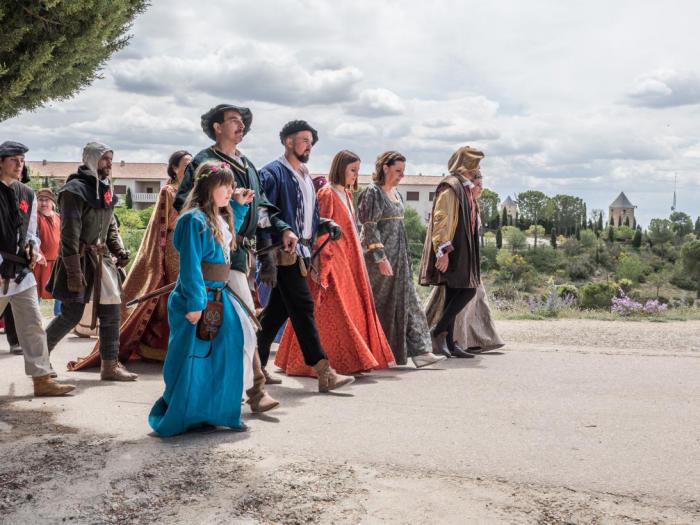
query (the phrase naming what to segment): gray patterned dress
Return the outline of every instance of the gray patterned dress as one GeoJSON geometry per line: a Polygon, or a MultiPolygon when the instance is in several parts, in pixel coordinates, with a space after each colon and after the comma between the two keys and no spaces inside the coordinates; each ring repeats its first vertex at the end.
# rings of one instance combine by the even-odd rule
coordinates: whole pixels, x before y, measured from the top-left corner
{"type": "Polygon", "coordinates": [[[407,358],[428,352],[430,347],[428,326],[414,286],[408,251],[408,243],[404,225],[404,207],[400,195],[396,192],[399,202],[393,202],[377,184],[370,184],[360,195],[358,201],[358,219],[362,226],[360,238],[379,318],[398,365],[407,364],[407,358]],[[385,258],[390,262],[394,274],[391,278],[381,274],[377,263],[385,258]]]}

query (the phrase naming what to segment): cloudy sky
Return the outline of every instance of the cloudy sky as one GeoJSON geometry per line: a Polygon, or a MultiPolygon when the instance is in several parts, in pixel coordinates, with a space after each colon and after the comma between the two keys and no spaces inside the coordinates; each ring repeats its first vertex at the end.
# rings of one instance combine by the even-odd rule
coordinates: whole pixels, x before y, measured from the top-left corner
{"type": "Polygon", "coordinates": [[[58,103],[0,124],[0,138],[20,140],[30,146],[29,159],[78,160],[82,144],[97,137],[115,147],[116,160],[164,162],[172,150],[184,147],[194,152],[209,145],[199,126],[199,116],[212,105],[227,101],[251,107],[254,114],[253,128],[240,147],[259,167],[280,154],[278,131],[287,120],[303,117],[319,129],[320,139],[309,164],[313,172],[326,172],[333,154],[344,147],[357,152],[364,161],[362,173],[369,173],[378,152],[395,148],[407,155],[409,174],[440,175],[452,150],[464,143],[483,148],[487,156],[482,165],[487,184],[503,197],[534,188],[551,195],[566,193],[583,197],[591,208],[605,208],[623,190],[636,206],[641,223],[670,213],[674,175],[678,177],[678,207],[696,217],[700,214],[700,30],[700,1],[677,0],[673,2],[617,0],[574,2],[546,0],[476,2],[461,0],[402,1],[374,0],[290,0],[224,1],[159,0],[134,24],[131,45],[108,62],[103,78],[70,101],[58,103]]]}

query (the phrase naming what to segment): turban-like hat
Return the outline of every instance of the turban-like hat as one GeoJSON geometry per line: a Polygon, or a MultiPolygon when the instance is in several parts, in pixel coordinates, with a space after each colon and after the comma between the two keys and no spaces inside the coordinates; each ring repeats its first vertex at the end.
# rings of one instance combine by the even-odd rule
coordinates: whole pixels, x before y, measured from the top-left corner
{"type": "Polygon", "coordinates": [[[216,140],[215,132],[213,128],[214,120],[216,117],[226,111],[235,111],[240,114],[244,124],[243,135],[245,136],[250,129],[252,122],[252,113],[249,108],[241,107],[230,104],[219,104],[201,116],[201,127],[205,134],[212,140],[216,140]]]}
{"type": "Polygon", "coordinates": [[[469,146],[463,146],[453,153],[448,162],[448,169],[450,173],[458,173],[463,174],[462,172],[466,170],[472,170],[478,168],[480,162],[485,156],[483,152],[469,146]]]}

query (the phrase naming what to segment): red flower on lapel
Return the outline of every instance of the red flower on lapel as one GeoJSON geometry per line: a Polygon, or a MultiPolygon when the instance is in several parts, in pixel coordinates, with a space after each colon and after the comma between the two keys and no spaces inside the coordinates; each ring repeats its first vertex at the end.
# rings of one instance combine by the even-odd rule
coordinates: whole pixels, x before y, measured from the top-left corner
{"type": "Polygon", "coordinates": [[[24,214],[28,213],[29,207],[28,202],[24,199],[20,202],[19,207],[19,208],[24,214]]]}
{"type": "Polygon", "coordinates": [[[109,205],[110,204],[112,200],[112,196],[111,191],[107,191],[104,195],[104,200],[107,205],[109,205]]]}

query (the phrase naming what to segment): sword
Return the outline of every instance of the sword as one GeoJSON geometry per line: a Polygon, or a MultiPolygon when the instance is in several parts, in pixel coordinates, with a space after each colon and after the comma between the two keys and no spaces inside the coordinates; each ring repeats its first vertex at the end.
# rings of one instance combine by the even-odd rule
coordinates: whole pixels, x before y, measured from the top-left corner
{"type": "Polygon", "coordinates": [[[155,291],[145,294],[126,303],[126,308],[146,301],[156,297],[170,293],[176,286],[176,282],[172,283],[157,289],[155,291]]]}

